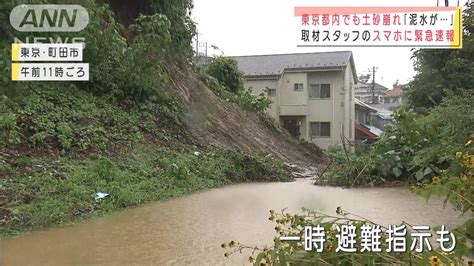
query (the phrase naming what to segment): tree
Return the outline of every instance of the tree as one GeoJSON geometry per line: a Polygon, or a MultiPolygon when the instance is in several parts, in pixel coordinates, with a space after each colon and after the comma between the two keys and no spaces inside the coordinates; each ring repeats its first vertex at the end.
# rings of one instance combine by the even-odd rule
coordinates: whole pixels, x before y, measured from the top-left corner
{"type": "Polygon", "coordinates": [[[209,65],[206,70],[207,74],[217,79],[221,85],[231,92],[236,93],[240,92],[243,88],[243,75],[238,68],[238,64],[236,60],[231,58],[222,56],[218,56],[213,59],[209,65]]]}
{"type": "Polygon", "coordinates": [[[474,3],[469,3],[466,8],[463,17],[463,49],[421,49],[414,52],[413,57],[415,60],[415,70],[418,72],[408,89],[407,93],[407,97],[412,106],[418,111],[422,112],[439,104],[444,97],[451,93],[457,94],[460,90],[474,90],[474,18],[473,9],[474,3]]]}

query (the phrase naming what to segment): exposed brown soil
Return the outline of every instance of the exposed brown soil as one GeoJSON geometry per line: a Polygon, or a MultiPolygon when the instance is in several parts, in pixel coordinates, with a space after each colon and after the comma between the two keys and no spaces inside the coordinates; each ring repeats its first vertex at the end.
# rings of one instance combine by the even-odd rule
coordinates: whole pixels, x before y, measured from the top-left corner
{"type": "Polygon", "coordinates": [[[304,145],[289,136],[286,132],[280,133],[276,132],[265,125],[257,114],[245,111],[240,108],[235,104],[223,100],[214,94],[210,89],[205,86],[191,70],[185,71],[179,69],[175,67],[168,67],[168,71],[172,79],[173,85],[181,92],[183,103],[187,108],[188,112],[185,119],[186,127],[189,134],[199,143],[207,147],[228,148],[236,148],[246,152],[255,153],[261,152],[270,153],[290,163],[317,164],[327,164],[328,158],[320,148],[315,145],[306,143],[304,145]]]}

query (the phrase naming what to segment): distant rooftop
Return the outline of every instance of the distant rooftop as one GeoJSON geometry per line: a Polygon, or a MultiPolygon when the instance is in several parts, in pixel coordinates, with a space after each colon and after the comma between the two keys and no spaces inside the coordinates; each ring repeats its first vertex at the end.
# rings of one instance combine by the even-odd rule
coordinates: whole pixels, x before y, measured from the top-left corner
{"type": "Polygon", "coordinates": [[[342,51],[340,52],[330,52],[308,53],[278,54],[263,55],[241,56],[231,57],[237,60],[239,67],[244,73],[245,76],[264,76],[281,75],[285,69],[325,68],[331,68],[344,67],[351,63],[355,74],[355,67],[354,65],[351,51],[342,51]]]}
{"type": "MultiPolygon", "coordinates": [[[[372,86],[373,86],[371,82],[369,83],[359,83],[355,85],[355,90],[357,91],[361,91],[372,90],[372,86]]],[[[376,82],[375,83],[375,90],[380,91],[385,91],[389,90],[388,88],[376,82]]]]}
{"type": "Polygon", "coordinates": [[[390,90],[386,91],[384,96],[387,97],[400,97],[404,95],[403,87],[397,86],[390,90]]]}

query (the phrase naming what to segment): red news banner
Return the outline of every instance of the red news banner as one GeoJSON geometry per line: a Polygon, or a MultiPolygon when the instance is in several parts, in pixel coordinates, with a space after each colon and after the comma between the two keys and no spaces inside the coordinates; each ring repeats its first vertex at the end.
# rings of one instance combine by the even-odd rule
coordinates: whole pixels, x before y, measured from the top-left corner
{"type": "Polygon", "coordinates": [[[299,47],[406,47],[439,48],[462,49],[462,7],[456,7],[294,7],[295,22],[298,28],[297,45],[299,47]]]}

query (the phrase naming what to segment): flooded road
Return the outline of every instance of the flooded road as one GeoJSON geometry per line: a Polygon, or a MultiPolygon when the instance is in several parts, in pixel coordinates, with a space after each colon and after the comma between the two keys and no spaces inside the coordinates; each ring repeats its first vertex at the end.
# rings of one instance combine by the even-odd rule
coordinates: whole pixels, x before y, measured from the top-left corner
{"type": "Polygon", "coordinates": [[[234,239],[246,244],[255,245],[270,244],[274,235],[273,224],[268,219],[270,209],[280,210],[286,207],[293,212],[298,212],[304,207],[334,215],[337,206],[384,225],[405,221],[411,224],[428,225],[444,224],[451,228],[460,224],[464,220],[450,207],[443,209],[442,200],[434,199],[427,202],[403,188],[348,189],[312,186],[309,180],[301,179],[290,183],[275,183],[241,184],[210,190],[180,198],[149,204],[142,207],[126,210],[101,218],[70,226],[43,231],[38,231],[16,238],[0,240],[0,265],[167,265],[209,265],[244,264],[248,254],[226,258],[220,244],[234,239]]]}

